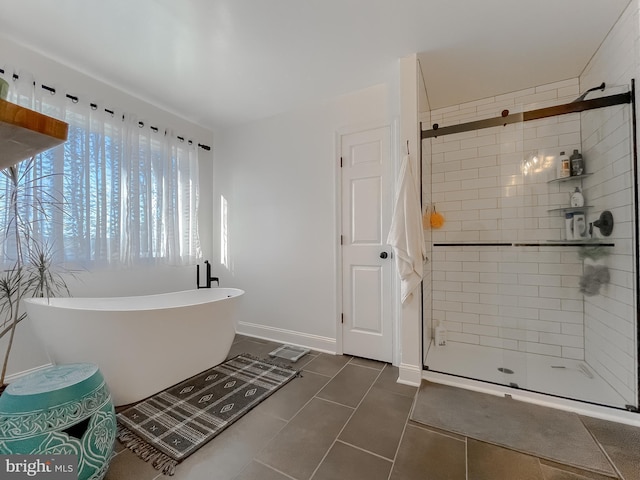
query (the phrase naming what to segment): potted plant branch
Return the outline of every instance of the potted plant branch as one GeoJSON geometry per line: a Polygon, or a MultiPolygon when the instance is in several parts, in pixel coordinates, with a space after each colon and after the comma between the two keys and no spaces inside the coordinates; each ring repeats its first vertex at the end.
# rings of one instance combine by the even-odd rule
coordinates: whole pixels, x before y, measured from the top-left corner
{"type": "Polygon", "coordinates": [[[51,221],[49,211],[62,208],[62,202],[43,189],[43,183],[54,174],[34,177],[35,156],[19,164],[4,168],[1,172],[8,180],[9,187],[3,200],[6,210],[0,212],[4,216],[6,225],[3,263],[8,264],[0,276],[0,339],[9,336],[0,374],[0,391],[4,390],[6,373],[17,325],[27,317],[21,305],[21,299],[28,297],[48,297],[69,292],[63,277],[54,269],[52,248],[34,235],[36,226],[41,222],[51,221]]]}

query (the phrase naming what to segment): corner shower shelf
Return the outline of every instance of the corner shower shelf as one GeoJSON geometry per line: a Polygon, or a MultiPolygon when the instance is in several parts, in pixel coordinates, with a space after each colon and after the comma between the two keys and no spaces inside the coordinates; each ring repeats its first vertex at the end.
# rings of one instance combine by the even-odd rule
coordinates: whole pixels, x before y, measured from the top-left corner
{"type": "Polygon", "coordinates": [[[31,157],[65,142],[68,134],[68,124],[64,122],[10,102],[0,99],[0,169],[4,169],[25,159],[31,157]]]}
{"type": "Polygon", "coordinates": [[[565,177],[561,177],[550,180],[546,183],[554,183],[565,182],[573,180],[584,179],[582,178],[588,177],[592,175],[592,173],[584,173],[586,174],[571,176],[565,177]]]}
{"type": "Polygon", "coordinates": [[[576,207],[562,207],[546,210],[549,212],[569,213],[574,212],[581,212],[594,207],[589,205],[584,205],[586,206],[576,207]]]}

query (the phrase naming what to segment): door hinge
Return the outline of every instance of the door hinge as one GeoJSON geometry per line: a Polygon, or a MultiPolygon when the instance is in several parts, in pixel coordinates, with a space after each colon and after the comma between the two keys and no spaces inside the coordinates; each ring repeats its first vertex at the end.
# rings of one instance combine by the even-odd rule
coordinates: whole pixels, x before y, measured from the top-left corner
{"type": "Polygon", "coordinates": [[[343,245],[344,243],[344,236],[342,235],[340,235],[340,245],[343,245]]]}
{"type": "Polygon", "coordinates": [[[341,155],[340,160],[340,166],[342,169],[343,165],[343,158],[341,155]]]}
{"type": "Polygon", "coordinates": [[[344,324],[344,315],[342,312],[341,317],[341,323],[344,324]]]}

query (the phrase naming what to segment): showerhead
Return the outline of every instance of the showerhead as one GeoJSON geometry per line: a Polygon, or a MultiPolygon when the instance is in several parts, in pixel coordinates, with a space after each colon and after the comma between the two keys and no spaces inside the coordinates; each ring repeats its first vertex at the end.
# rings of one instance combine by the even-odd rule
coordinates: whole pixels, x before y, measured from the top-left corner
{"type": "Polygon", "coordinates": [[[578,102],[584,100],[587,95],[591,92],[596,90],[600,90],[604,91],[605,87],[605,82],[602,82],[599,86],[589,89],[572,102],[578,102]]]}

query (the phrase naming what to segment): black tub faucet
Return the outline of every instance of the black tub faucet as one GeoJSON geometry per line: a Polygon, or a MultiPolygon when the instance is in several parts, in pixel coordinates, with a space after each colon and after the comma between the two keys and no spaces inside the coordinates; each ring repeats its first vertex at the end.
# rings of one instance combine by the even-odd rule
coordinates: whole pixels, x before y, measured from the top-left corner
{"type": "Polygon", "coordinates": [[[203,288],[211,288],[213,280],[219,287],[219,277],[211,277],[211,265],[207,259],[204,262],[206,266],[206,283],[203,287],[200,283],[200,266],[198,263],[196,266],[196,284],[198,289],[203,288]]]}

